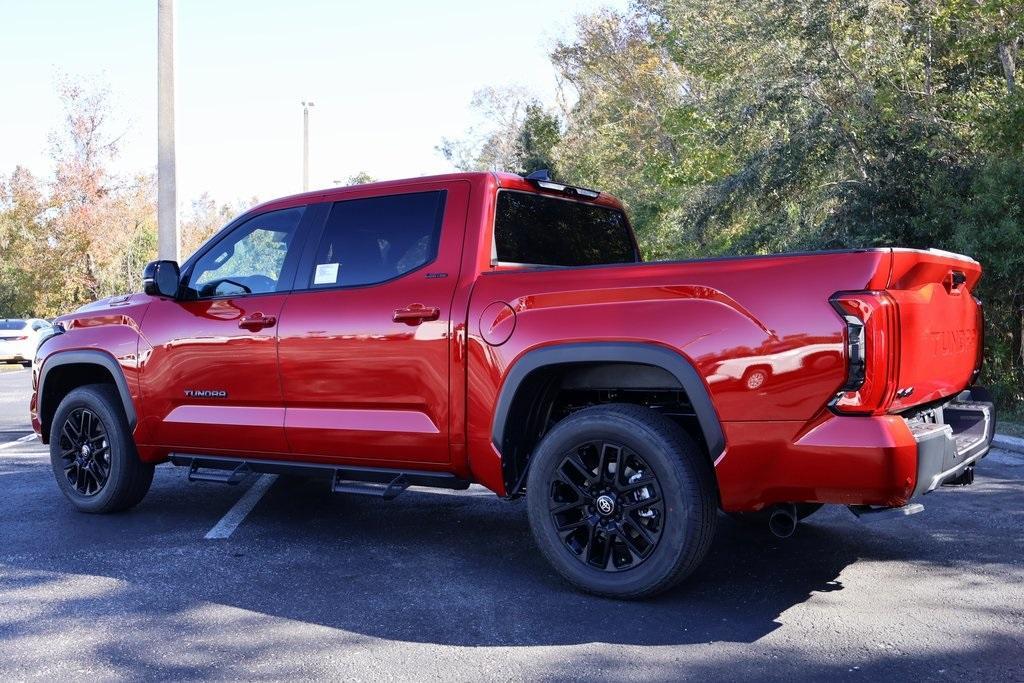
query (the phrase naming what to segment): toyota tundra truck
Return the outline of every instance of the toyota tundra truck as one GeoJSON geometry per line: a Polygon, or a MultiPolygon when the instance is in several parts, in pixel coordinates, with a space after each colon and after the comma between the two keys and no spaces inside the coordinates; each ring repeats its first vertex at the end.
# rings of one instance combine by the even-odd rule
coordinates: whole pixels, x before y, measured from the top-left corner
{"type": "Polygon", "coordinates": [[[145,267],[142,292],[99,301],[58,319],[56,333],[40,346],[33,370],[32,425],[50,451],[56,482],[73,506],[90,514],[123,510],[141,502],[160,462],[187,468],[189,480],[238,483],[254,472],[319,476],[333,491],[392,499],[411,486],[464,489],[475,482],[507,500],[523,497],[538,549],[566,580],[584,591],[620,598],[646,597],[675,585],[702,563],[722,513],[764,522],[782,537],[823,504],[845,505],[861,517],[907,514],[940,485],[968,485],[993,436],[994,413],[989,393],[974,386],[982,361],[982,307],[973,294],[982,270],[971,258],[932,250],[885,248],[645,263],[621,202],[604,193],[553,181],[547,174],[464,173],[369,184],[302,194],[265,203],[231,222],[182,264],[159,260],[145,267]]]}

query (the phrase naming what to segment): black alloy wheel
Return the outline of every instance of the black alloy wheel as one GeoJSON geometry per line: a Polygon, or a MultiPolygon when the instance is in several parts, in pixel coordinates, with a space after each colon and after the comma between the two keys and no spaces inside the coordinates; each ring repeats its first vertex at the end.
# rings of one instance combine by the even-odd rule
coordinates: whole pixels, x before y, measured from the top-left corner
{"type": "Polygon", "coordinates": [[[647,407],[627,404],[603,404],[580,409],[558,421],[544,436],[532,454],[527,484],[527,506],[531,529],[540,551],[562,577],[578,588],[594,594],[623,599],[648,597],[669,589],[694,571],[706,554],[716,527],[718,496],[710,457],[679,424],[647,407]]]}
{"type": "Polygon", "coordinates": [[[72,389],[60,402],[48,426],[51,465],[58,486],[66,498],[80,511],[90,513],[111,513],[127,509],[142,501],[153,480],[154,465],[140,460],[119,392],[113,384],[89,384],[72,389]]]}
{"type": "Polygon", "coordinates": [[[607,572],[617,572],[637,567],[651,556],[661,537],[665,518],[665,507],[660,485],[653,471],[639,454],[622,444],[601,440],[582,443],[565,454],[556,469],[549,493],[549,508],[553,523],[565,547],[583,564],[607,572]]]}
{"type": "Polygon", "coordinates": [[[100,418],[87,408],[79,407],[71,411],[65,419],[60,432],[59,448],[63,464],[63,472],[69,484],[82,496],[91,497],[99,493],[107,483],[111,470],[111,449],[106,430],[100,418]]]}

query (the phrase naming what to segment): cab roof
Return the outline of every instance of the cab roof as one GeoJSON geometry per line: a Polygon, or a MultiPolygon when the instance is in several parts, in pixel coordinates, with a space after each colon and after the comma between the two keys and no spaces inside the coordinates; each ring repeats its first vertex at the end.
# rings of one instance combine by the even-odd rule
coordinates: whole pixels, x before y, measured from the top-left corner
{"type": "MultiPolygon", "coordinates": [[[[388,189],[406,187],[417,184],[458,181],[465,181],[494,190],[505,189],[557,196],[624,210],[622,203],[611,195],[601,192],[594,199],[578,196],[567,196],[562,192],[542,188],[536,182],[512,173],[479,171],[454,173],[381,181],[357,185],[317,190],[283,197],[264,202],[247,212],[262,211],[274,208],[284,208],[298,204],[341,200],[347,197],[372,196],[380,194],[388,189]]],[[[573,190],[573,185],[564,185],[573,190]]]]}

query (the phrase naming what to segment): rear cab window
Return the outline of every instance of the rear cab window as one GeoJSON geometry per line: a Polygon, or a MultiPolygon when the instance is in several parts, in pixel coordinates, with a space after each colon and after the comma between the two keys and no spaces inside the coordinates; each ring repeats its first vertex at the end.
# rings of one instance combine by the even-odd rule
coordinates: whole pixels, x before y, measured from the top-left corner
{"type": "Polygon", "coordinates": [[[621,210],[597,204],[513,190],[500,190],[497,196],[492,259],[496,265],[505,264],[572,267],[604,264],[631,263],[640,261],[626,217],[621,210]]]}
{"type": "Polygon", "coordinates": [[[0,330],[11,331],[17,331],[25,329],[28,325],[27,321],[21,320],[3,319],[5,320],[0,320],[0,330]]]}

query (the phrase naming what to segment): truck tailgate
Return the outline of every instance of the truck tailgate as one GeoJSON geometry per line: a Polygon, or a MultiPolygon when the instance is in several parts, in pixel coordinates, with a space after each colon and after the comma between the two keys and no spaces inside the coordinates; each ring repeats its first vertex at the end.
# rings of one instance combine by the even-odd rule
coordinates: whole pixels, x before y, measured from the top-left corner
{"type": "Polygon", "coordinates": [[[982,318],[980,305],[972,293],[981,275],[981,266],[975,260],[946,252],[894,249],[887,291],[898,306],[900,349],[898,369],[897,396],[890,409],[895,412],[954,395],[968,386],[977,367],[983,342],[982,318]]]}

